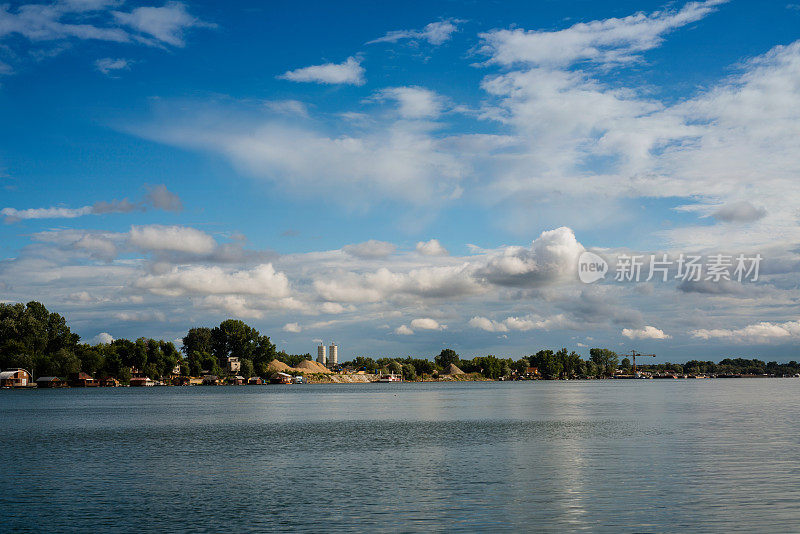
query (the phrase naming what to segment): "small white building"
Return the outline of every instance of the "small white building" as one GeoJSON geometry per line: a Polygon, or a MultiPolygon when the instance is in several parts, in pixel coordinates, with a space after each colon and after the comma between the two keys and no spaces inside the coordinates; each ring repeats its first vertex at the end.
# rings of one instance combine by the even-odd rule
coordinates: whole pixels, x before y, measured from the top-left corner
{"type": "Polygon", "coordinates": [[[236,373],[240,372],[241,368],[241,363],[239,357],[229,357],[227,360],[228,371],[232,373],[236,373]]]}

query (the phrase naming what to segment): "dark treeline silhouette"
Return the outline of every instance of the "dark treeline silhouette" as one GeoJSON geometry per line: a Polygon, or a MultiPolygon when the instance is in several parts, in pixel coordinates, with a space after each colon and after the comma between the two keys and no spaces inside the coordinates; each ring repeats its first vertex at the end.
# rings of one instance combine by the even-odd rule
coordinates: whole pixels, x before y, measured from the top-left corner
{"type": "MultiPolygon", "coordinates": [[[[268,363],[276,358],[294,368],[303,360],[312,358],[310,354],[293,355],[276,349],[270,338],[239,320],[228,319],[215,327],[197,327],[189,329],[180,352],[173,343],[143,337],[135,340],[117,339],[107,344],[82,344],[78,335],[72,332],[61,314],[49,312],[39,301],[26,304],[0,304],[0,369],[21,368],[28,370],[36,378],[43,376],[67,377],[83,371],[96,378],[115,377],[125,384],[134,372],[156,379],[178,374],[182,376],[225,375],[229,357],[238,358],[242,369],[236,372],[247,378],[251,376],[268,376],[268,363]]],[[[542,350],[521,359],[500,358],[493,355],[464,359],[451,349],[445,349],[433,358],[374,358],[361,356],[341,365],[347,369],[371,372],[394,372],[409,380],[433,377],[453,364],[466,373],[475,373],[489,379],[533,374],[548,379],[612,376],[616,372],[629,372],[631,367],[629,360],[608,349],[591,348],[588,361],[564,348],[559,350],[542,350]]],[[[794,361],[784,364],[753,359],[729,358],[718,362],[692,360],[684,364],[639,365],[640,370],[654,372],[672,372],[697,375],[704,374],[734,375],[738,374],[788,376],[800,374],[800,366],[794,361]]]]}

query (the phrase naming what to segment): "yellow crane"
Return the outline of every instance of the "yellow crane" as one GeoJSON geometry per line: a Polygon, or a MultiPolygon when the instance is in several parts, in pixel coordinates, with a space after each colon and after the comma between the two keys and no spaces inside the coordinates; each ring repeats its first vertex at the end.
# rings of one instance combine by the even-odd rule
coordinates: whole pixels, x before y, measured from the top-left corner
{"type": "Polygon", "coordinates": [[[637,356],[642,357],[656,357],[656,355],[654,354],[643,354],[638,352],[634,350],[631,350],[630,353],[624,355],[629,356],[631,356],[632,360],[632,366],[634,377],[636,374],[636,358],[637,356]]]}

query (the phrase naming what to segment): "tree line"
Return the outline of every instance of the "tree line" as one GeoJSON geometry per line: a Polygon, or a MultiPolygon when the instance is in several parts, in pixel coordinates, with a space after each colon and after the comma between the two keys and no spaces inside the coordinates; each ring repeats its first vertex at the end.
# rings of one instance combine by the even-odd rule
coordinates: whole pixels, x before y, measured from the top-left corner
{"type": "MultiPolygon", "coordinates": [[[[312,359],[310,354],[290,354],[278,350],[268,336],[239,320],[227,319],[215,327],[192,327],[183,339],[181,351],[171,342],[142,337],[135,340],[117,339],[109,343],[81,343],[80,337],[69,329],[64,317],[48,310],[43,304],[34,301],[26,304],[0,304],[0,369],[23,368],[31,372],[34,377],[49,376],[67,377],[82,371],[96,378],[114,377],[126,383],[130,378],[132,369],[151,378],[167,377],[177,370],[181,376],[199,376],[204,373],[222,376],[226,374],[228,358],[237,357],[242,367],[237,373],[247,378],[251,376],[268,376],[268,363],[275,358],[294,368],[303,360],[312,359]]],[[[409,381],[434,376],[453,364],[467,373],[477,373],[489,379],[525,374],[530,367],[535,367],[543,378],[558,379],[611,376],[617,369],[630,372],[631,362],[606,348],[591,348],[587,361],[574,351],[545,349],[519,359],[497,357],[493,355],[462,359],[454,350],[447,348],[431,359],[406,356],[401,358],[359,356],[341,366],[346,368],[371,372],[395,372],[409,381]]],[[[726,358],[718,363],[694,360],[681,364],[670,363],[638,366],[641,370],[690,374],[765,374],[779,376],[791,376],[800,373],[800,366],[794,361],[782,364],[754,359],[726,358]]]]}

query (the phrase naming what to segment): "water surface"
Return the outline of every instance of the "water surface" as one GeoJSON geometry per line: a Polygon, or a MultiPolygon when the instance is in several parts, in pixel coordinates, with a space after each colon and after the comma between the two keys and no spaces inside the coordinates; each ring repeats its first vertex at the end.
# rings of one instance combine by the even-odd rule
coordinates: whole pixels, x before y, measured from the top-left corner
{"type": "Polygon", "coordinates": [[[286,530],[325,531],[461,531],[580,530],[619,532],[729,531],[800,532],[800,423],[800,379],[721,379],[716,380],[519,382],[86,389],[0,391],[0,504],[4,529],[76,531],[190,531],[201,532],[286,530]]]}

